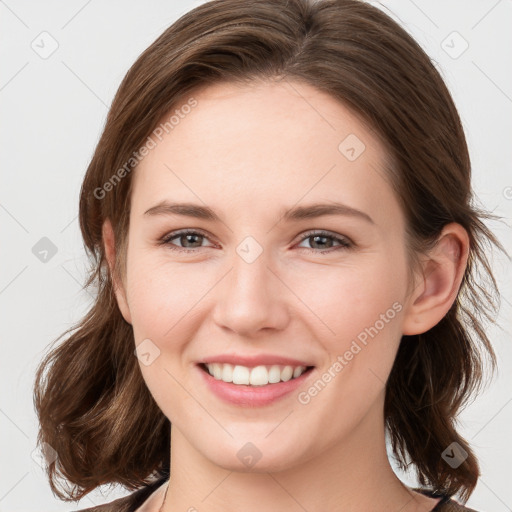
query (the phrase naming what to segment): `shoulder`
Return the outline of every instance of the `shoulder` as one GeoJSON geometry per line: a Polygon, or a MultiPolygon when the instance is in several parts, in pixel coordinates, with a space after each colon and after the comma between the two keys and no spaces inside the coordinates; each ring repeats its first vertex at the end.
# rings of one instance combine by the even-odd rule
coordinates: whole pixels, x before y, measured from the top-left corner
{"type": "Polygon", "coordinates": [[[436,507],[433,512],[479,512],[473,509],[468,508],[451,499],[447,499],[447,500],[443,502],[443,499],[436,507]]]}
{"type": "Polygon", "coordinates": [[[136,491],[129,495],[104,504],[84,509],[77,510],[77,512],[131,512],[133,510],[133,506],[134,496],[140,491],[136,491]]]}
{"type": "Polygon", "coordinates": [[[107,503],[84,509],[81,509],[75,512],[136,512],[137,510],[160,485],[167,481],[167,477],[164,476],[147,485],[136,490],[128,495],[107,503]]]}
{"type": "Polygon", "coordinates": [[[433,498],[441,498],[437,505],[431,512],[479,512],[473,509],[468,508],[446,495],[442,493],[424,489],[413,489],[416,491],[433,498]]]}

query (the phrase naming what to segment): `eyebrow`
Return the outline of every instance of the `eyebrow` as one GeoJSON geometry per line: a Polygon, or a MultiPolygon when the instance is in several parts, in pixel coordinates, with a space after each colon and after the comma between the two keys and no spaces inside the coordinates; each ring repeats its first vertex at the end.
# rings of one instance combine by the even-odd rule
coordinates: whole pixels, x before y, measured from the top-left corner
{"type": "MultiPolygon", "coordinates": [[[[306,206],[297,206],[281,212],[282,218],[286,221],[296,221],[315,218],[326,215],[336,215],[349,216],[359,218],[372,224],[376,224],[371,217],[364,212],[349,206],[336,202],[329,203],[319,203],[306,206]]],[[[220,218],[211,208],[191,203],[173,203],[165,200],[150,208],[143,214],[148,216],[167,215],[177,215],[191,217],[211,221],[221,222],[220,218]]]]}

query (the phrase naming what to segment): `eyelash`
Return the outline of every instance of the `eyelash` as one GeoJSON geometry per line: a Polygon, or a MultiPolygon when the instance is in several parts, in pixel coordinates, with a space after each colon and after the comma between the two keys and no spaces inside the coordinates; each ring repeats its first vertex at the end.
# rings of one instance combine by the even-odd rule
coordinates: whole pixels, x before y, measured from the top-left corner
{"type": "MultiPolygon", "coordinates": [[[[320,230],[319,232],[314,230],[305,233],[299,242],[301,243],[311,237],[318,236],[331,239],[340,243],[339,247],[334,247],[326,250],[314,249],[310,249],[302,247],[299,249],[304,249],[308,252],[313,253],[325,254],[340,250],[352,249],[355,244],[345,237],[337,236],[329,232],[320,230]]],[[[159,245],[166,245],[173,251],[189,253],[197,252],[197,250],[201,248],[189,249],[180,247],[171,243],[171,241],[181,236],[192,235],[198,235],[208,239],[206,234],[198,230],[183,230],[172,232],[167,234],[159,240],[159,245]]]]}

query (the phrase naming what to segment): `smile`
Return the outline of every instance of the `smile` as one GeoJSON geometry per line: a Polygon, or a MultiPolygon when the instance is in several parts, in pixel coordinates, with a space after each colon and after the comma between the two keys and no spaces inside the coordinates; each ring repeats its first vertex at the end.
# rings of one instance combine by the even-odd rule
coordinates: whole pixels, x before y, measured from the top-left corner
{"type": "Polygon", "coordinates": [[[280,382],[285,382],[299,377],[312,367],[284,365],[260,365],[252,368],[240,365],[236,365],[219,363],[209,363],[201,365],[214,379],[229,383],[237,385],[264,386],[270,384],[276,384],[280,382]]]}
{"type": "Polygon", "coordinates": [[[209,363],[198,363],[196,366],[200,379],[211,393],[223,402],[237,406],[253,408],[267,406],[286,397],[294,396],[298,391],[299,387],[304,386],[313,374],[315,367],[302,365],[298,366],[273,364],[250,367],[225,363],[209,363]]]}

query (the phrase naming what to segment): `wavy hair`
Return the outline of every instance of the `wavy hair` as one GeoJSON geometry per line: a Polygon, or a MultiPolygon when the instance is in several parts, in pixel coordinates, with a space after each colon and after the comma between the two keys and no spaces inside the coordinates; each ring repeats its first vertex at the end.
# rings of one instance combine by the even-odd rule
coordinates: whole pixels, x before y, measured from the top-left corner
{"type": "Polygon", "coordinates": [[[479,478],[479,465],[468,443],[456,430],[456,415],[482,384],[486,362],[493,371],[497,360],[484,329],[484,321],[494,321],[500,296],[485,252],[493,246],[504,249],[483,221],[496,217],[476,206],[471,184],[471,165],[465,136],[454,102],[439,72],[419,44],[393,19],[378,8],[359,0],[213,0],[200,5],[178,19],[140,55],[123,79],[110,108],[104,129],[86,172],[81,189],[79,208],[80,228],[91,266],[85,287],[94,287],[96,299],[84,318],[54,341],[66,338],[47,353],[36,371],[34,401],[40,424],[38,443],[50,445],[59,456],[46,466],[51,488],[62,500],[77,500],[102,484],[119,484],[132,491],[169,472],[170,424],[147,389],[134,350],[133,328],[123,319],[114,296],[113,279],[107,265],[101,225],[109,218],[114,230],[117,257],[114,272],[122,278],[129,221],[132,174],[136,168],[138,151],[163,119],[200,89],[214,83],[290,80],[309,84],[344,103],[382,141],[389,157],[386,171],[406,218],[408,248],[412,267],[416,257],[434,244],[446,223],[457,222],[465,228],[470,238],[469,259],[458,295],[447,315],[433,328],[418,336],[403,336],[386,388],[384,416],[393,451],[404,470],[412,464],[421,485],[467,500],[479,478]],[[455,440],[469,455],[458,468],[451,468],[440,455],[455,440]]]}

